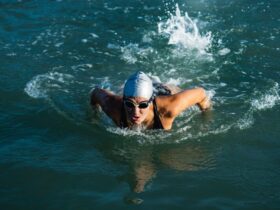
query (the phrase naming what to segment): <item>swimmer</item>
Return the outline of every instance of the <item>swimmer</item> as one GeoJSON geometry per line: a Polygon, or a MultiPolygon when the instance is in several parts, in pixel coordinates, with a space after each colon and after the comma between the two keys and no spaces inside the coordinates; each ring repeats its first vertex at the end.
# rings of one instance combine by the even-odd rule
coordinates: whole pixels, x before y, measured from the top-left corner
{"type": "Polygon", "coordinates": [[[123,92],[123,96],[116,95],[107,90],[96,87],[91,93],[91,104],[93,107],[100,106],[105,113],[114,121],[116,125],[122,128],[130,128],[142,126],[147,129],[159,129],[170,130],[176,117],[182,112],[193,105],[197,105],[202,112],[210,108],[211,104],[210,100],[203,88],[198,88],[183,90],[179,89],[178,87],[165,85],[157,82],[153,82],[149,76],[142,72],[138,71],[129,77],[124,86],[123,92]]]}

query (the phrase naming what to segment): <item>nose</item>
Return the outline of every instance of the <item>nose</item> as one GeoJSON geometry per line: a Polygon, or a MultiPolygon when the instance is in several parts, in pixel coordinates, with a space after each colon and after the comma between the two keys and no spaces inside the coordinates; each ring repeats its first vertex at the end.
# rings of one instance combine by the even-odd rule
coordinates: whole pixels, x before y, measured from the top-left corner
{"type": "Polygon", "coordinates": [[[134,115],[138,115],[140,112],[140,108],[138,107],[134,107],[132,110],[132,111],[134,115]]]}

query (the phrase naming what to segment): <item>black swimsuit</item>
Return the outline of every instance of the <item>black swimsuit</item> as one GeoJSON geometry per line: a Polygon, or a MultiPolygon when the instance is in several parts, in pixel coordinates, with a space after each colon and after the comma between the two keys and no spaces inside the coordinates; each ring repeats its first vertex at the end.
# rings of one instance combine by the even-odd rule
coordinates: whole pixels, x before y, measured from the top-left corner
{"type": "MultiPolygon", "coordinates": [[[[160,119],[159,114],[157,107],[157,105],[155,99],[152,100],[153,104],[154,118],[154,122],[153,129],[164,129],[164,128],[160,119]]],[[[155,83],[153,84],[154,88],[154,98],[155,96],[164,95],[171,95],[171,91],[166,87],[160,83],[155,83]]],[[[122,103],[121,114],[121,116],[120,127],[125,128],[129,127],[128,126],[125,110],[124,103],[122,103]]]]}

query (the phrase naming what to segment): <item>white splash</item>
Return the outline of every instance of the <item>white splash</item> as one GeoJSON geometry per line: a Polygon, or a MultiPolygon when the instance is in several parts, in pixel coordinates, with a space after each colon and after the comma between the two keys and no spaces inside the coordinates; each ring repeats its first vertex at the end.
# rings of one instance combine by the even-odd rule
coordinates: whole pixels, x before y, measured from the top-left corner
{"type": "Polygon", "coordinates": [[[180,86],[180,85],[185,83],[184,79],[182,78],[175,78],[177,79],[170,78],[167,82],[167,84],[171,85],[180,86]]]}
{"type": "Polygon", "coordinates": [[[94,38],[99,38],[99,36],[98,35],[94,33],[90,33],[90,35],[94,38]]]}
{"type": "Polygon", "coordinates": [[[255,120],[253,114],[254,114],[253,110],[249,110],[248,112],[243,114],[243,116],[239,119],[235,125],[235,127],[241,129],[239,130],[244,130],[249,128],[254,125],[255,120]]]}
{"type": "Polygon", "coordinates": [[[222,56],[226,55],[231,52],[231,50],[227,48],[224,48],[220,50],[219,49],[218,54],[222,56]]]}
{"type": "Polygon", "coordinates": [[[124,47],[121,47],[121,51],[122,53],[121,58],[125,61],[130,64],[133,64],[137,62],[137,57],[136,55],[139,50],[138,44],[130,44],[124,47]]]}
{"type": "Polygon", "coordinates": [[[138,46],[140,45],[131,43],[123,47],[121,47],[121,51],[122,53],[121,58],[125,61],[130,64],[133,64],[137,62],[138,60],[139,59],[146,58],[155,51],[154,50],[152,47],[140,47],[138,46]]]}
{"type": "Polygon", "coordinates": [[[93,67],[93,65],[89,63],[84,63],[86,64],[80,64],[72,66],[71,67],[71,68],[74,72],[87,71],[93,67]]]}
{"type": "Polygon", "coordinates": [[[178,4],[176,4],[176,10],[175,15],[171,14],[170,13],[170,17],[166,22],[162,22],[158,23],[158,30],[159,34],[162,34],[170,38],[168,44],[175,45],[180,45],[187,49],[196,50],[203,54],[206,54],[208,49],[211,47],[212,38],[211,36],[211,32],[207,32],[206,35],[202,36],[199,31],[196,23],[189,17],[187,12],[183,15],[182,15],[180,10],[178,4]]]}
{"type": "Polygon", "coordinates": [[[279,89],[279,84],[277,83],[275,83],[273,87],[270,89],[264,94],[259,97],[260,98],[255,99],[251,102],[252,108],[256,110],[264,110],[269,109],[273,107],[280,102],[279,89]]]}
{"type": "Polygon", "coordinates": [[[251,103],[251,107],[248,111],[248,112],[243,115],[238,121],[236,125],[236,127],[242,130],[242,129],[246,129],[251,127],[254,123],[255,122],[254,115],[255,112],[261,111],[273,108],[275,105],[279,104],[280,100],[279,91],[279,84],[277,83],[275,83],[272,87],[258,97],[254,99],[249,103],[251,103]]]}

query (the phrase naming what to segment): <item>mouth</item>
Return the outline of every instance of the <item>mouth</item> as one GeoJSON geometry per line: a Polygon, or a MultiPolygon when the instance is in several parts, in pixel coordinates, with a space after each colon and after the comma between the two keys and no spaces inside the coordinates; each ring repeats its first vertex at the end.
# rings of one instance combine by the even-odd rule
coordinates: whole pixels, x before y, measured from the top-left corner
{"type": "Polygon", "coordinates": [[[136,122],[141,118],[137,116],[132,116],[132,122],[136,122]]]}

